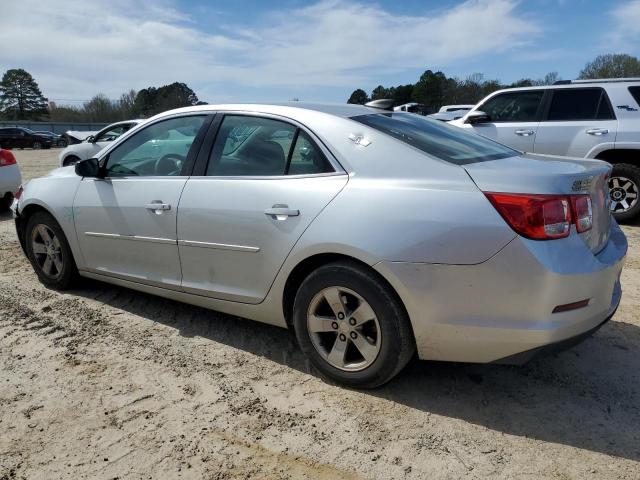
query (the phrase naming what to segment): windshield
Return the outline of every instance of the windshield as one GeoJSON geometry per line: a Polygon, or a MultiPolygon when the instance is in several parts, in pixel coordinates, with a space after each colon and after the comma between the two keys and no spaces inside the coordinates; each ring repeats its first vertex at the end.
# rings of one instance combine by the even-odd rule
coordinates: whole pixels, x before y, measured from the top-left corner
{"type": "Polygon", "coordinates": [[[460,128],[448,124],[409,113],[390,112],[363,115],[354,117],[352,119],[393,137],[426,153],[439,159],[458,165],[494,160],[516,156],[521,153],[474,133],[467,132],[460,128]]]}

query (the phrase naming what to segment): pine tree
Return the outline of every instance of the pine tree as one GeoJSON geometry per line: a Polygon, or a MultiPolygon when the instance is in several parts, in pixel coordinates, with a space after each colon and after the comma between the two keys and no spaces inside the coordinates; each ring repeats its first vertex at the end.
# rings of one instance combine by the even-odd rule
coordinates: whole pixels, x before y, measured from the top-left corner
{"type": "Polygon", "coordinates": [[[36,120],[42,115],[47,113],[47,100],[42,94],[35,80],[28,72],[23,69],[11,69],[5,72],[0,83],[0,114],[5,118],[13,120],[36,120]]]}

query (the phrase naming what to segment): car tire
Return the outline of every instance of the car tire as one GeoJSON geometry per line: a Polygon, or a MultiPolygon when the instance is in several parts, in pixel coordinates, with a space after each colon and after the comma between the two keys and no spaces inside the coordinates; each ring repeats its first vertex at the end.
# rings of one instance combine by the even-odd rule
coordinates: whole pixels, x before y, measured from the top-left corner
{"type": "Polygon", "coordinates": [[[34,141],[32,144],[32,148],[35,150],[43,149],[42,148],[42,143],[39,141],[34,141]]]}
{"type": "Polygon", "coordinates": [[[640,218],[640,167],[630,164],[620,163],[614,165],[609,181],[610,197],[612,204],[612,213],[618,222],[628,222],[640,218]],[[627,202],[630,207],[618,212],[615,210],[616,202],[619,203],[621,199],[627,202]],[[629,193],[636,196],[632,198],[628,198],[629,193]]]}
{"type": "Polygon", "coordinates": [[[54,218],[46,212],[37,212],[28,219],[25,230],[25,247],[28,258],[40,280],[46,286],[59,290],[65,290],[72,287],[78,276],[77,268],[68,242],[62,229],[54,218]]]}
{"type": "Polygon", "coordinates": [[[74,165],[80,161],[80,158],[76,156],[72,155],[69,155],[69,156],[65,158],[63,162],[63,166],[69,166],[74,165]]]}
{"type": "Polygon", "coordinates": [[[10,208],[13,202],[13,195],[9,192],[2,197],[0,197],[0,212],[4,212],[10,208]]]}
{"type": "Polygon", "coordinates": [[[344,262],[329,263],[312,272],[302,283],[297,292],[294,303],[293,320],[296,337],[302,351],[322,376],[347,386],[358,388],[375,388],[391,380],[411,359],[415,351],[415,342],[407,313],[395,292],[374,272],[354,262],[344,262]],[[326,298],[338,299],[333,304],[333,309],[326,298]]]}

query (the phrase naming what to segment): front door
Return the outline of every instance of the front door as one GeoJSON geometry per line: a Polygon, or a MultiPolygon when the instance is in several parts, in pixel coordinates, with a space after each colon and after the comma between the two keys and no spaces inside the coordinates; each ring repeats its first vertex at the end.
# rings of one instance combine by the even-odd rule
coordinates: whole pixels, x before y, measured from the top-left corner
{"type": "Polygon", "coordinates": [[[180,289],[181,272],[177,246],[176,223],[178,202],[187,178],[184,170],[189,155],[193,155],[194,139],[205,121],[206,115],[190,115],[161,120],[141,130],[115,147],[102,159],[104,178],[86,178],[82,180],[74,201],[74,218],[79,242],[87,270],[147,284],[180,289]],[[157,144],[167,144],[159,150],[157,144]]]}
{"type": "Polygon", "coordinates": [[[338,171],[308,133],[287,122],[255,116],[226,115],[222,122],[206,167],[205,175],[192,177],[187,182],[179,205],[178,226],[178,241],[183,273],[183,289],[187,292],[246,303],[259,303],[265,296],[291,249],[312,221],[346,184],[347,175],[338,171]]]}
{"type": "Polygon", "coordinates": [[[472,125],[464,124],[468,128],[472,128],[477,133],[515,149],[526,152],[534,152],[534,141],[536,137],[544,90],[526,90],[501,93],[491,97],[476,109],[489,115],[490,121],[486,123],[479,123],[472,125]]]}

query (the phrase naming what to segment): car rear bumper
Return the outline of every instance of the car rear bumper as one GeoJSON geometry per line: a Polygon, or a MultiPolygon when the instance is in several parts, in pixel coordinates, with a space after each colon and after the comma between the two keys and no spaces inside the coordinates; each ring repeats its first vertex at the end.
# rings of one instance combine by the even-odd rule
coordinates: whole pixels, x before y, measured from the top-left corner
{"type": "Polygon", "coordinates": [[[381,262],[376,265],[377,270],[390,281],[404,302],[411,319],[420,359],[472,362],[522,362],[546,348],[584,335],[594,330],[613,315],[621,298],[620,275],[627,249],[627,241],[619,227],[613,222],[609,240],[604,249],[595,256],[577,235],[558,240],[539,242],[517,237],[488,261],[475,265],[446,265],[392,262],[381,262]],[[579,301],[589,299],[588,306],[552,314],[555,307],[579,301]]]}
{"type": "Polygon", "coordinates": [[[4,197],[6,193],[14,194],[20,186],[21,182],[21,176],[20,171],[18,165],[14,164],[12,165],[8,165],[0,168],[0,197],[4,197]]]}

